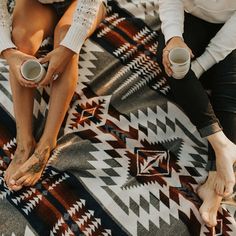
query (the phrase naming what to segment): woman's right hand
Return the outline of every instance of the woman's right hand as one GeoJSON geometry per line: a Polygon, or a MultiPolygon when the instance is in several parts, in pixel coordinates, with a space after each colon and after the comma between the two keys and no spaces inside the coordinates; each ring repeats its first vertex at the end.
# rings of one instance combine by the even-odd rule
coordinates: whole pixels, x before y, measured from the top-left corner
{"type": "Polygon", "coordinates": [[[28,81],[23,78],[20,71],[20,68],[23,62],[29,59],[36,59],[36,58],[30,55],[24,53],[16,49],[7,49],[2,52],[3,57],[6,59],[6,60],[9,66],[9,71],[10,69],[12,73],[15,78],[16,79],[17,79],[21,86],[26,87],[37,87],[37,84],[33,82],[28,81]]]}
{"type": "Polygon", "coordinates": [[[169,59],[169,54],[170,50],[177,47],[184,48],[188,49],[190,53],[192,59],[194,56],[191,50],[186,44],[181,37],[172,37],[167,43],[165,48],[163,49],[163,53],[162,62],[165,69],[165,71],[169,77],[171,77],[173,73],[169,59]]]}

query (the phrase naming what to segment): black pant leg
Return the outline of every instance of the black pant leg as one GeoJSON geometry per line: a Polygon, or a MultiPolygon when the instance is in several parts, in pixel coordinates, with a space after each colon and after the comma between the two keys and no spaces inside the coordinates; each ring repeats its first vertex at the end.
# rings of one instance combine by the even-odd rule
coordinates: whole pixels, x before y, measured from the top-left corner
{"type": "MultiPolygon", "coordinates": [[[[171,78],[168,78],[171,89],[171,94],[173,101],[179,105],[185,112],[192,122],[197,128],[202,136],[204,137],[214,133],[220,130],[219,120],[216,117],[207,94],[204,88],[201,83],[196,77],[191,70],[184,78],[179,80],[171,78]]],[[[185,16],[185,22],[184,26],[185,30],[184,37],[187,44],[192,50],[196,57],[202,54],[210,40],[216,33],[216,31],[221,27],[218,25],[211,24],[191,15],[186,13],[185,16]]],[[[162,66],[162,56],[163,48],[165,47],[164,36],[161,34],[159,38],[158,57],[158,61],[162,66]]]]}
{"type": "MultiPolygon", "coordinates": [[[[205,90],[202,85],[191,70],[184,79],[180,80],[169,78],[169,82],[171,89],[171,94],[173,99],[185,112],[193,123],[197,127],[203,137],[213,133],[219,130],[219,122],[213,110],[212,106],[205,90]]],[[[222,26],[223,25],[217,25],[206,22],[189,14],[185,14],[184,37],[185,42],[191,49],[196,58],[204,52],[206,47],[210,41],[222,26]]],[[[213,170],[215,169],[215,156],[214,151],[209,144],[209,158],[208,169],[213,170]]],[[[158,59],[161,66],[162,64],[162,53],[164,46],[165,48],[164,36],[161,34],[159,38],[158,59]]]]}

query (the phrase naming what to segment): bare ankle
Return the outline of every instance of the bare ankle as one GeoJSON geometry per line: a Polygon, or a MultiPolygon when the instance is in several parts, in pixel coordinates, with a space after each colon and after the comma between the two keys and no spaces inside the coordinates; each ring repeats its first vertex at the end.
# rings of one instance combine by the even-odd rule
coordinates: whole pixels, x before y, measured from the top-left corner
{"type": "Polygon", "coordinates": [[[37,145],[37,149],[42,150],[43,150],[47,149],[51,151],[52,150],[56,147],[56,142],[54,142],[51,140],[40,140],[38,144],[37,145]]]}
{"type": "Polygon", "coordinates": [[[219,150],[223,150],[221,149],[226,148],[231,144],[233,143],[227,138],[223,132],[224,131],[220,131],[220,132],[215,133],[207,137],[208,140],[212,146],[215,151],[219,150]]]}
{"type": "Polygon", "coordinates": [[[33,139],[31,140],[23,140],[25,141],[18,140],[17,143],[17,147],[18,151],[23,152],[27,152],[25,151],[32,150],[35,146],[35,140],[33,139]]]}

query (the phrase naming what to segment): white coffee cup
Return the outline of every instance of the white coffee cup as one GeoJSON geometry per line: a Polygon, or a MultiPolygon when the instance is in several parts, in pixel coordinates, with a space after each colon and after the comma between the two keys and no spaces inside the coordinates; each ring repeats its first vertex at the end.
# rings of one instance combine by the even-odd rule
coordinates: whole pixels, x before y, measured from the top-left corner
{"type": "Polygon", "coordinates": [[[37,60],[33,59],[27,59],[21,66],[21,73],[24,78],[25,79],[29,81],[35,82],[36,83],[43,79],[46,74],[46,70],[37,60]]]}
{"type": "Polygon", "coordinates": [[[176,79],[181,79],[188,73],[190,66],[191,59],[189,50],[182,48],[177,47],[172,49],[171,49],[169,53],[169,59],[173,73],[172,77],[176,79]]]}

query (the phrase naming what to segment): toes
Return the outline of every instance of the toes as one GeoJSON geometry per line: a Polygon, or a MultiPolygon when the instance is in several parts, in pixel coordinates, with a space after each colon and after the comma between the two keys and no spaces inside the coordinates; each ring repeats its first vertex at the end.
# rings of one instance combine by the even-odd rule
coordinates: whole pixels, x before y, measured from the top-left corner
{"type": "Polygon", "coordinates": [[[7,170],[4,174],[4,180],[7,184],[8,180],[7,182],[8,179],[8,175],[9,177],[7,170]]]}
{"type": "Polygon", "coordinates": [[[4,175],[4,180],[7,186],[9,186],[10,182],[9,184],[10,174],[8,170],[7,169],[4,175]]]}
{"type": "Polygon", "coordinates": [[[21,171],[23,170],[18,170],[10,179],[10,184],[14,185],[18,179],[19,179],[24,176],[25,172],[21,171]]]}
{"type": "Polygon", "coordinates": [[[10,182],[9,189],[13,191],[19,191],[19,190],[23,188],[21,187],[23,187],[21,183],[23,182],[21,181],[16,181],[12,179],[10,182]]]}
{"type": "Polygon", "coordinates": [[[211,227],[213,227],[217,226],[217,219],[215,218],[213,219],[212,219],[211,223],[211,227]]]}
{"type": "Polygon", "coordinates": [[[23,185],[29,187],[27,186],[31,186],[31,178],[27,178],[23,183],[23,185]]]}
{"type": "Polygon", "coordinates": [[[207,227],[215,227],[217,225],[217,221],[216,214],[211,212],[211,213],[206,212],[202,212],[201,215],[202,218],[207,227]]]}
{"type": "Polygon", "coordinates": [[[21,190],[23,186],[21,185],[13,185],[12,187],[11,185],[11,190],[16,191],[17,191],[21,190]]]}
{"type": "Polygon", "coordinates": [[[23,176],[17,180],[15,185],[23,185],[23,184],[25,181],[29,176],[23,176]]]}
{"type": "Polygon", "coordinates": [[[210,217],[210,222],[209,223],[210,227],[215,227],[217,224],[217,211],[213,212],[212,211],[210,215],[209,219],[210,217]]]}
{"type": "Polygon", "coordinates": [[[201,216],[205,224],[209,227],[211,227],[210,224],[209,213],[207,212],[201,212],[201,216]]]}
{"type": "Polygon", "coordinates": [[[40,176],[35,176],[31,179],[30,186],[34,186],[39,180],[40,176]]]}
{"type": "Polygon", "coordinates": [[[28,187],[29,186],[33,186],[37,181],[39,179],[33,176],[31,176],[27,178],[23,183],[23,185],[28,187]]]}
{"type": "Polygon", "coordinates": [[[25,186],[26,187],[35,185],[34,184],[34,182],[37,182],[37,179],[36,179],[31,176],[27,175],[28,176],[23,176],[19,179],[17,181],[16,180],[14,185],[11,185],[11,190],[15,191],[19,191],[21,189],[25,186]]]}

